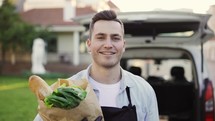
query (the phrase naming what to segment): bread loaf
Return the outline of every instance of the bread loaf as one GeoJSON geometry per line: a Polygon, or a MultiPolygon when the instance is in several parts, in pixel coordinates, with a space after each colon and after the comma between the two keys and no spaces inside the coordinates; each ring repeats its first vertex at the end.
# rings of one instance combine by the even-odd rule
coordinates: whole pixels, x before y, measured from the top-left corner
{"type": "Polygon", "coordinates": [[[39,76],[33,75],[29,77],[29,86],[32,92],[35,93],[35,94],[39,100],[44,100],[45,97],[51,95],[53,91],[49,85],[41,78],[39,76]]]}

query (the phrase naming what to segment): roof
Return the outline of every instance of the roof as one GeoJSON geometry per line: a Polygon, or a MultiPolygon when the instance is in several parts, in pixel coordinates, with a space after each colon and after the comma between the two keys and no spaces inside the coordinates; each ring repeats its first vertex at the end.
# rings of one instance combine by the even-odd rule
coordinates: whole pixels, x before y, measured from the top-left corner
{"type": "MultiPolygon", "coordinates": [[[[68,22],[63,20],[63,8],[47,8],[43,9],[32,9],[28,11],[25,12],[21,12],[20,15],[23,20],[32,24],[45,26],[58,25],[79,25],[78,23],[74,22],[68,22]]],[[[88,14],[97,13],[90,7],[85,7],[83,8],[76,8],[76,16],[86,15],[88,14]]]]}
{"type": "Polygon", "coordinates": [[[121,10],[110,0],[108,1],[107,2],[108,6],[113,10],[116,10],[118,12],[121,10]]]}

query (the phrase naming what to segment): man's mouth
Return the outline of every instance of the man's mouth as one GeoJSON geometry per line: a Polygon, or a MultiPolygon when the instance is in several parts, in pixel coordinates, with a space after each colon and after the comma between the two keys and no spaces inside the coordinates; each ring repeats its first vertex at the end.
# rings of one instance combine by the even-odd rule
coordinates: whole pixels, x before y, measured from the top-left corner
{"type": "Polygon", "coordinates": [[[102,51],[104,52],[99,52],[100,54],[105,55],[112,55],[116,53],[114,52],[106,52],[102,51]]]}

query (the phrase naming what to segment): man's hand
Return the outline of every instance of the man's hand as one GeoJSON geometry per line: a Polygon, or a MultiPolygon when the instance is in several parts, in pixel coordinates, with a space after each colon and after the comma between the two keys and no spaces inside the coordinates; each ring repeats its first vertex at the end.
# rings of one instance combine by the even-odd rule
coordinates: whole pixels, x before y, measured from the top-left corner
{"type": "MultiPolygon", "coordinates": [[[[100,116],[96,118],[95,121],[102,121],[102,116],[100,116]]],[[[80,121],[89,121],[87,120],[89,119],[85,118],[80,121]]]]}

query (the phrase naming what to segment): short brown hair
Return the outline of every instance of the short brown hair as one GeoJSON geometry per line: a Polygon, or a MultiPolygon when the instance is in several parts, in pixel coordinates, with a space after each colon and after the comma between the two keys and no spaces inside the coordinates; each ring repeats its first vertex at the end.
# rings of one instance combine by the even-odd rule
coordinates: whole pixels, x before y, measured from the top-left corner
{"type": "Polygon", "coordinates": [[[90,39],[92,35],[92,31],[95,23],[100,20],[114,21],[119,22],[123,30],[123,34],[124,32],[124,28],[123,24],[121,20],[117,18],[117,14],[112,10],[105,10],[101,11],[95,14],[93,17],[89,27],[89,37],[90,39]]]}

